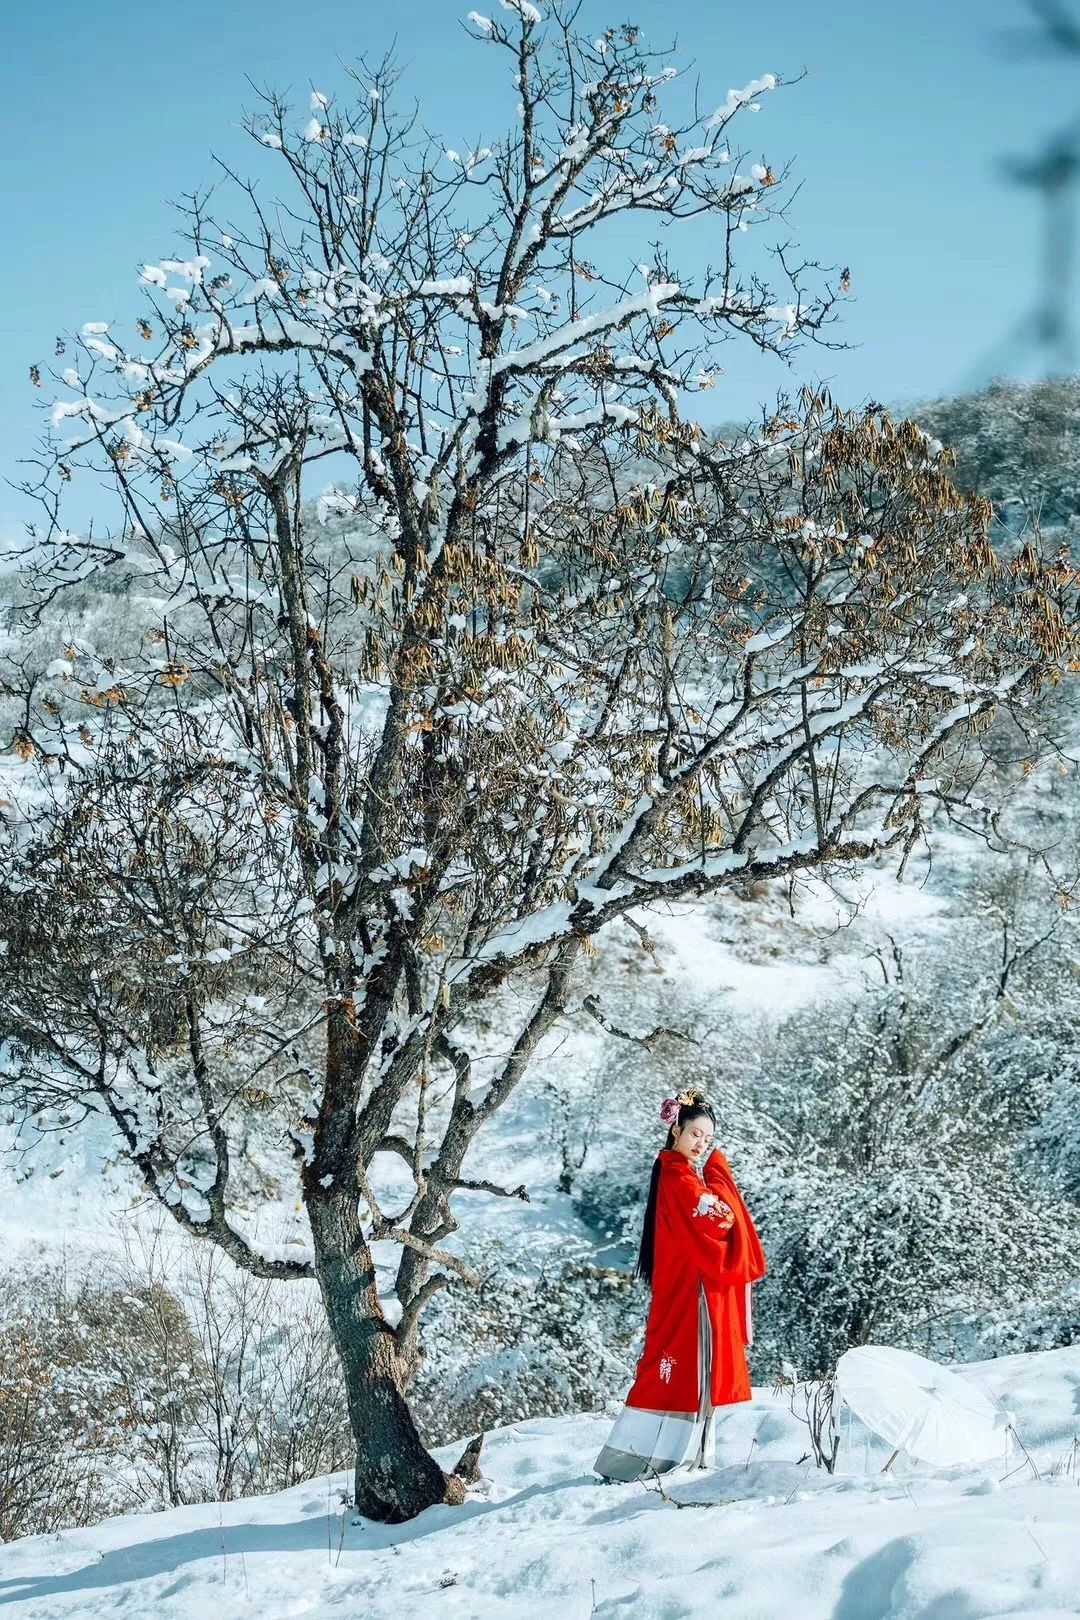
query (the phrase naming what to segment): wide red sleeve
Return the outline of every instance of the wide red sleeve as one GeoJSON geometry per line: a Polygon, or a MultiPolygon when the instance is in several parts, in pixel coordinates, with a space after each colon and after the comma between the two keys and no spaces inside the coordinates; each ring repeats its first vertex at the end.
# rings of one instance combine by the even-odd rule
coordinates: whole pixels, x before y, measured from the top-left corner
{"type": "Polygon", "coordinates": [[[722,1197],[731,1177],[730,1166],[724,1154],[718,1149],[713,1149],[706,1160],[703,1169],[704,1180],[707,1187],[722,1197]]]}
{"type": "Polygon", "coordinates": [[[685,1171],[679,1168],[668,1170],[662,1175],[658,1195],[658,1218],[662,1219],[677,1243],[691,1253],[698,1269],[707,1281],[719,1286],[733,1285],[746,1280],[746,1269],[732,1262],[730,1232],[722,1229],[716,1217],[696,1213],[702,1195],[706,1190],[697,1174],[688,1165],[685,1171]]]}
{"type": "Polygon", "coordinates": [[[714,1149],[706,1160],[703,1171],[706,1187],[727,1203],[734,1213],[735,1223],[731,1233],[731,1263],[749,1281],[759,1281],[767,1271],[765,1256],[753,1220],[735,1182],[727,1159],[719,1149],[714,1149]]]}

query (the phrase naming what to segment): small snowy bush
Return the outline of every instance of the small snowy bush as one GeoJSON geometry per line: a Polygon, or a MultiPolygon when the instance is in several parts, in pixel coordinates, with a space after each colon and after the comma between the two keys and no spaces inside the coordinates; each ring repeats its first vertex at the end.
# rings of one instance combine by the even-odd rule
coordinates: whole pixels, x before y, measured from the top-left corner
{"type": "Polygon", "coordinates": [[[412,1389],[428,1443],[435,1444],[518,1419],[595,1409],[624,1392],[632,1377],[644,1321],[645,1295],[626,1270],[595,1265],[587,1246],[559,1241],[538,1253],[535,1242],[500,1246],[489,1257],[489,1270],[479,1290],[448,1290],[439,1301],[425,1339],[426,1353],[412,1389]]]}
{"type": "Polygon", "coordinates": [[[72,1278],[57,1270],[28,1269],[8,1277],[4,1314],[0,1321],[0,1540],[93,1522],[105,1514],[264,1493],[347,1466],[352,1451],[342,1384],[322,1317],[295,1287],[284,1289],[230,1271],[215,1254],[199,1251],[168,1286],[166,1258],[153,1240],[99,1278],[72,1278]]]}
{"type": "Polygon", "coordinates": [[[152,1457],[163,1476],[167,1457],[159,1436],[176,1433],[192,1410],[178,1375],[183,1350],[192,1348],[194,1338],[176,1299],[157,1283],[133,1283],[134,1290],[71,1282],[58,1269],[28,1269],[6,1278],[5,1314],[0,1326],[0,1539],[94,1521],[105,1512],[120,1510],[139,1498],[137,1479],[152,1457]]]}
{"type": "Polygon", "coordinates": [[[846,1347],[877,1340],[951,1356],[1072,1341],[1077,1329],[1076,1286],[1080,1220],[1071,1173],[1079,1134],[1069,1105],[1076,1084],[1059,1048],[1068,1038],[1060,1019],[1042,1015],[1055,962],[1021,957],[1008,989],[1018,998],[1002,1010],[1000,958],[992,934],[984,946],[946,931],[913,961],[883,953],[885,983],[854,983],[850,999],[793,1015],[770,1034],[755,1026],[731,1024],[688,1057],[679,1048],[619,1057],[607,1078],[613,1125],[574,1178],[575,1206],[596,1228],[636,1246],[656,1134],[650,1123],[657,1096],[697,1074],[717,1102],[719,1146],[727,1153],[763,1236],[770,1272],[755,1292],[754,1375],[763,1380],[787,1357],[806,1375],[827,1373],[846,1347]],[[1040,1036],[1028,1032],[1028,1007],[1040,1036]]]}

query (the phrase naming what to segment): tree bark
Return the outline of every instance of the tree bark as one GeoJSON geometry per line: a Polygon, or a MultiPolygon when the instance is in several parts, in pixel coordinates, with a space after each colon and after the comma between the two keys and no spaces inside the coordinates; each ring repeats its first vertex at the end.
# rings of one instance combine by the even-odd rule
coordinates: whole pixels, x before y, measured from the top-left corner
{"type": "Polygon", "coordinates": [[[403,1522],[447,1498],[447,1478],[423,1445],[401,1388],[401,1371],[393,1329],[385,1320],[378,1297],[372,1258],[363,1236],[355,1197],[348,1191],[320,1189],[308,1206],[314,1242],[316,1272],[341,1365],[355,1447],[354,1501],[358,1510],[367,1517],[387,1523],[403,1522]]]}
{"type": "Polygon", "coordinates": [[[353,1124],[360,1081],[357,1063],[358,1034],[349,998],[337,998],[328,1005],[325,1087],[310,1156],[302,1170],[304,1197],[312,1232],[316,1273],[342,1370],[355,1450],[354,1501],[361,1514],[383,1522],[400,1523],[447,1498],[448,1478],[423,1445],[403,1393],[404,1370],[392,1326],[386,1321],[378,1294],[373,1258],[360,1221],[360,1189],[353,1124]]]}

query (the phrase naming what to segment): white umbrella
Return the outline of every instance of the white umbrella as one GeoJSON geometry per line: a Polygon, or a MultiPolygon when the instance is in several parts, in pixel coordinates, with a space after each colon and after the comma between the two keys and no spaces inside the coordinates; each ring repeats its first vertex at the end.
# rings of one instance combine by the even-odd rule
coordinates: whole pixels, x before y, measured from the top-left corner
{"type": "Polygon", "coordinates": [[[941,1466],[988,1460],[1004,1455],[1012,1415],[959,1373],[907,1350],[869,1345],[851,1349],[841,1356],[836,1369],[836,1384],[841,1397],[869,1429],[908,1455],[941,1466]]]}

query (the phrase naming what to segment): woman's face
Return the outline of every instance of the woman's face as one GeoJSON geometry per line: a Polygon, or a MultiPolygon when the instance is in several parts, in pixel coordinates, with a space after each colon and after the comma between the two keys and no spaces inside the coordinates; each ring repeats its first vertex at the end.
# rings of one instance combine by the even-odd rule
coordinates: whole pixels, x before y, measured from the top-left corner
{"type": "Polygon", "coordinates": [[[712,1144],[714,1133],[714,1123],[705,1115],[700,1115],[690,1119],[680,1127],[677,1123],[673,1128],[672,1148],[690,1159],[697,1159],[706,1153],[712,1144]]]}

